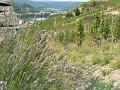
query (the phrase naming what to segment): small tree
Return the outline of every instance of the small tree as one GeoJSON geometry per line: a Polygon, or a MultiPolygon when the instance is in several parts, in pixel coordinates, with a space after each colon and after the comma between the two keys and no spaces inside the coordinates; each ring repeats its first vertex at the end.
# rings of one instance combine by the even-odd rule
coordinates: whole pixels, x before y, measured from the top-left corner
{"type": "Polygon", "coordinates": [[[80,12],[78,8],[76,8],[75,11],[75,16],[79,16],[80,14],[80,12]]]}
{"type": "Polygon", "coordinates": [[[85,36],[84,27],[81,20],[80,20],[78,24],[77,30],[77,34],[78,46],[81,46],[83,42],[85,36]]]}

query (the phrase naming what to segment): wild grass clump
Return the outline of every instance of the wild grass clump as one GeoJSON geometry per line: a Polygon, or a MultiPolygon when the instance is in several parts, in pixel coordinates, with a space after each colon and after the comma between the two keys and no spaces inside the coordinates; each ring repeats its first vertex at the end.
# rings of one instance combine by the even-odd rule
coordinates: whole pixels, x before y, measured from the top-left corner
{"type": "Polygon", "coordinates": [[[109,75],[111,72],[111,70],[104,69],[103,71],[102,69],[102,74],[105,76],[109,75]]]}
{"type": "Polygon", "coordinates": [[[97,65],[102,65],[102,66],[110,63],[110,62],[109,58],[103,55],[95,55],[92,60],[92,64],[94,65],[99,64],[97,65]]]}
{"type": "Polygon", "coordinates": [[[112,61],[112,68],[115,69],[120,69],[120,60],[116,60],[112,61]]]}
{"type": "Polygon", "coordinates": [[[113,86],[112,84],[109,84],[101,82],[97,80],[95,81],[96,80],[91,80],[91,84],[92,83],[88,88],[87,90],[95,90],[93,89],[98,90],[112,90],[113,86]]]}

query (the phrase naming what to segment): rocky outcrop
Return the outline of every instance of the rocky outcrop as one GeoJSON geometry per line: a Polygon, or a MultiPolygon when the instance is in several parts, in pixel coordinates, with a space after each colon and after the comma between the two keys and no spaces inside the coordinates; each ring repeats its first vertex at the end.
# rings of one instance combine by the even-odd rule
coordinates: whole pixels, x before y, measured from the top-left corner
{"type": "Polygon", "coordinates": [[[12,1],[10,0],[0,0],[0,6],[12,6],[12,1]]]}
{"type": "Polygon", "coordinates": [[[5,90],[7,83],[7,81],[0,81],[0,90],[5,90]]]}

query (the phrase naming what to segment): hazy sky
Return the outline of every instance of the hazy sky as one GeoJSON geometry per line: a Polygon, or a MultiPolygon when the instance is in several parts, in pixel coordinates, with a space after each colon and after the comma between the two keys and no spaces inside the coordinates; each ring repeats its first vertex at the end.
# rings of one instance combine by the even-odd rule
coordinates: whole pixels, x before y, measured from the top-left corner
{"type": "Polygon", "coordinates": [[[30,0],[33,1],[82,1],[80,2],[90,1],[88,0],[30,0]]]}

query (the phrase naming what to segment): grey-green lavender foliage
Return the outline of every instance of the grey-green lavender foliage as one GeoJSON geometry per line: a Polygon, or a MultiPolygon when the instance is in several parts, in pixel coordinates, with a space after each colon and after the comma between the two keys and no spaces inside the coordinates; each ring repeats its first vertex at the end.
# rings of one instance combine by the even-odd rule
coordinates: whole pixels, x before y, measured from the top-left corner
{"type": "Polygon", "coordinates": [[[6,90],[45,90],[49,88],[59,88],[62,82],[63,81],[56,80],[58,79],[54,77],[57,75],[56,71],[57,61],[56,63],[56,58],[54,52],[49,46],[47,43],[47,32],[43,31],[39,33],[37,33],[37,41],[32,44],[31,46],[27,47],[23,50],[21,50],[19,42],[19,38],[18,41],[12,40],[8,42],[8,41],[0,48],[2,52],[0,63],[1,67],[0,68],[0,80],[2,81],[6,81],[8,82],[6,90]],[[52,84],[53,83],[55,84],[52,84]]]}
{"type": "MultiPolygon", "coordinates": [[[[48,40],[47,35],[48,37],[48,33],[44,30],[45,31],[41,31],[37,32],[36,36],[36,40],[30,45],[22,45],[20,40],[21,34],[18,34],[17,38],[15,39],[6,41],[1,47],[0,45],[0,52],[1,50],[0,59],[0,81],[7,81],[6,90],[51,90],[49,89],[56,90],[73,90],[75,89],[78,78],[76,78],[79,73],[75,71],[75,67],[74,69],[67,63],[67,59],[65,54],[57,56],[53,49],[49,46],[48,40]]],[[[22,32],[22,37],[23,37],[23,33],[22,32]]],[[[24,36],[25,38],[27,35],[24,36]]]]}

